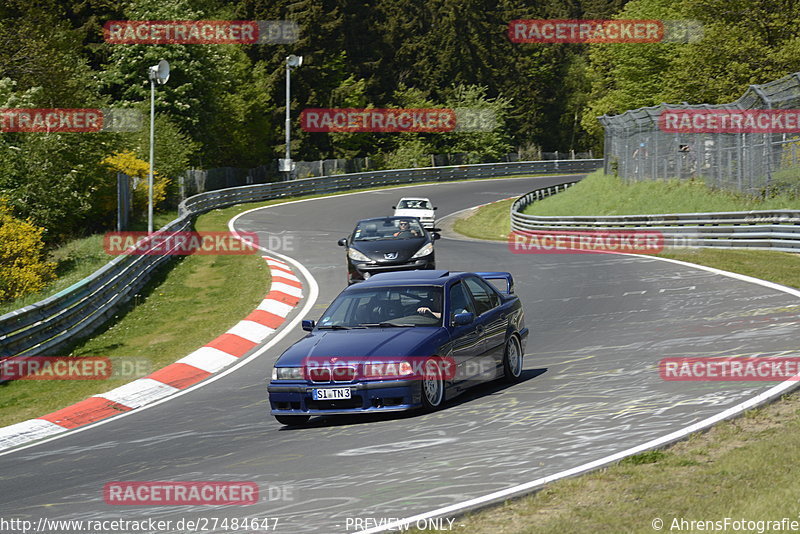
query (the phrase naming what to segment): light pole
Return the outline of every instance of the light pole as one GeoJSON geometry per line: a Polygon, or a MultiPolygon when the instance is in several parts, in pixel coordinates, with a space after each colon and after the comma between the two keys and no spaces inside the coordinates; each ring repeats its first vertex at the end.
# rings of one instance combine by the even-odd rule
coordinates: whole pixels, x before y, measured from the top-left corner
{"type": "Polygon", "coordinates": [[[148,186],[148,234],[153,234],[153,177],[154,155],[154,112],[155,84],[163,85],[168,81],[170,73],[169,63],[165,60],[160,60],[157,65],[149,67],[148,74],[151,86],[150,111],[150,146],[149,163],[148,186]]]}
{"type": "Polygon", "coordinates": [[[290,141],[291,137],[290,130],[291,126],[290,109],[291,96],[290,98],[290,77],[291,69],[302,65],[303,60],[303,56],[297,56],[292,54],[286,57],[286,100],[285,123],[285,159],[279,159],[279,170],[287,173],[286,176],[288,180],[294,167],[290,153],[290,141]]]}

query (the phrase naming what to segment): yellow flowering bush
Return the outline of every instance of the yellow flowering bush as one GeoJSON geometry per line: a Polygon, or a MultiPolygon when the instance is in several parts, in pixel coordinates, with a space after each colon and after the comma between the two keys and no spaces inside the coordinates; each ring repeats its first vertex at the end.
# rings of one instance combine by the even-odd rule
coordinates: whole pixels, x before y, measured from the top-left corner
{"type": "Polygon", "coordinates": [[[10,207],[5,199],[0,199],[0,301],[8,301],[42,290],[50,280],[55,279],[55,263],[46,261],[44,257],[44,244],[43,239],[44,229],[33,224],[28,220],[22,220],[14,217],[10,207]]]}

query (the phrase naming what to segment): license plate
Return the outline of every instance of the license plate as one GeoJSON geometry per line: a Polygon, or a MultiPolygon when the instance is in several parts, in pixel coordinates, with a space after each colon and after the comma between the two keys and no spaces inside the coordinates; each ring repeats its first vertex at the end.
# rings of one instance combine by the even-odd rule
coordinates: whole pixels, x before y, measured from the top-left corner
{"type": "Polygon", "coordinates": [[[332,400],[351,399],[351,390],[348,388],[331,388],[327,389],[312,389],[312,396],[313,400],[332,400]]]}

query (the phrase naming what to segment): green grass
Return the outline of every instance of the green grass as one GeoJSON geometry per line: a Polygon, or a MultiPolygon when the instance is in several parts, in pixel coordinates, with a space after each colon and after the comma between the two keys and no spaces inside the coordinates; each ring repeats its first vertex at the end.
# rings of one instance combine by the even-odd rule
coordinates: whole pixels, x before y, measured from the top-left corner
{"type": "MultiPolygon", "coordinates": [[[[782,252],[747,250],[708,249],[678,249],[662,252],[657,256],[690,262],[764,279],[800,289],[800,255],[782,252]]],[[[515,199],[507,199],[485,205],[455,222],[453,228],[466,237],[493,240],[506,240],[510,229],[509,211],[515,199]]],[[[614,179],[595,174],[591,176],[588,190],[580,188],[590,177],[572,188],[534,204],[551,205],[561,198],[561,213],[576,214],[583,209],[583,197],[578,193],[590,191],[597,198],[610,198],[609,190],[601,189],[603,185],[616,191],[620,184],[614,179]]],[[[651,191],[651,183],[638,183],[631,185],[621,185],[623,193],[627,199],[643,199],[641,206],[650,205],[650,199],[638,190],[651,191]]],[[[723,200],[709,202],[718,206],[730,196],[726,193],[712,191],[702,186],[704,190],[694,196],[715,199],[719,195],[723,200]]],[[[798,208],[798,201],[790,198],[784,198],[779,202],[774,199],[769,200],[771,209],[798,208]]],[[[655,213],[629,205],[630,213],[655,213]]],[[[733,208],[729,204],[727,209],[737,210],[746,208],[733,208]]],[[[759,206],[751,209],[767,209],[759,206]]],[[[552,211],[549,207],[545,211],[552,211]]]]}
{"type": "MultiPolygon", "coordinates": [[[[576,478],[554,482],[535,494],[457,519],[455,534],[505,534],[599,532],[653,533],[653,519],[662,519],[666,533],[675,520],[711,520],[727,518],[752,520],[789,518],[798,519],[796,509],[800,482],[792,469],[800,459],[800,395],[794,393],[769,406],[750,411],[736,420],[720,423],[706,433],[697,434],[667,449],[640,453],[610,467],[576,478]]],[[[595,175],[580,185],[536,204],[530,212],[540,215],[598,215],[798,208],[797,198],[780,197],[761,202],[709,190],[700,184],[652,183],[625,185],[612,178],[595,175]]],[[[663,253],[659,256],[710,266],[800,288],[800,254],[763,251],[712,249],[684,249],[663,253]]],[[[509,227],[508,214],[512,199],[483,207],[455,225],[457,231],[482,239],[504,239],[509,227]]],[[[683,532],[700,530],[683,527],[683,532]]]]}
{"type": "Polygon", "coordinates": [[[527,214],[545,216],[561,216],[584,215],[589,216],[712,212],[788,209],[800,209],[800,197],[786,195],[773,197],[763,200],[729,192],[709,189],[701,180],[679,180],[626,183],[619,178],[596,171],[566,191],[532,204],[522,211],[527,214]]]}
{"type": "Polygon", "coordinates": [[[515,199],[508,199],[493,202],[481,207],[470,216],[456,220],[453,227],[455,231],[468,237],[482,239],[505,240],[510,232],[510,220],[509,211],[511,206],[515,199]]]}

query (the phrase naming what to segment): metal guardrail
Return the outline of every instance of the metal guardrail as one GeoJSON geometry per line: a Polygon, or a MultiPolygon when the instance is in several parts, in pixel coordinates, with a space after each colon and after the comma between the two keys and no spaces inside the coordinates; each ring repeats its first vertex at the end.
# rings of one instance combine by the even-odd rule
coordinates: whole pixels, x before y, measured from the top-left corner
{"type": "Polygon", "coordinates": [[[538,216],[521,213],[525,208],[534,202],[568,188],[574,183],[531,191],[514,202],[510,211],[512,232],[596,232],[630,229],[637,229],[661,232],[666,247],[711,247],[800,252],[800,210],[775,210],[735,212],[605,216],[538,216]]]}
{"type": "MultiPolygon", "coordinates": [[[[0,359],[14,356],[57,355],[57,351],[79,339],[87,337],[114,315],[145,285],[155,271],[173,257],[166,255],[124,255],[116,258],[88,277],[59,293],[39,302],[0,316],[0,359]]],[[[179,217],[158,232],[185,231],[191,227],[193,217],[208,210],[235,204],[295,196],[326,193],[384,185],[434,181],[445,181],[531,174],[544,174],[594,171],[602,166],[602,159],[586,160],[552,160],[536,162],[517,162],[368,172],[245,186],[202,193],[186,199],[179,207],[179,217]]]]}
{"type": "Polygon", "coordinates": [[[180,211],[181,215],[190,211],[204,210],[232,204],[268,200],[282,197],[321,194],[386,185],[395,185],[409,183],[439,181],[449,181],[532,174],[544,174],[578,172],[592,172],[602,166],[602,160],[597,159],[589,160],[553,160],[534,162],[520,162],[484,164],[366,172],[304,179],[239,187],[202,193],[189,198],[181,204],[180,211]]]}

